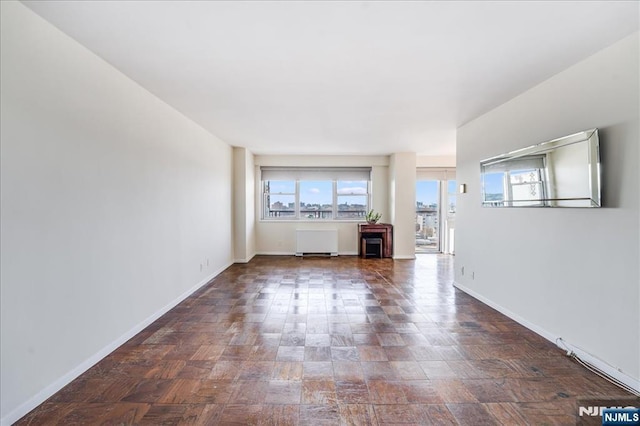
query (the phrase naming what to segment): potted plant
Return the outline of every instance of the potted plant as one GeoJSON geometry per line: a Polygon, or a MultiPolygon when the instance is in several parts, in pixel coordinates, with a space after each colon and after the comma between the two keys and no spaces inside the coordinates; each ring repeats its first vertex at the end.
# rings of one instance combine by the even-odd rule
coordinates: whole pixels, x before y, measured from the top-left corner
{"type": "Polygon", "coordinates": [[[378,222],[381,218],[381,214],[371,209],[365,216],[365,220],[370,224],[374,224],[378,222]]]}

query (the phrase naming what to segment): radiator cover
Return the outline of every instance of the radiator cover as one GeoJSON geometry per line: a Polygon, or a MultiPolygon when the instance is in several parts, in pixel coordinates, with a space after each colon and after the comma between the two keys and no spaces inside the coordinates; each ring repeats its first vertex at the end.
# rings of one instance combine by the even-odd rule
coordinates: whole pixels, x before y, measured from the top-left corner
{"type": "Polygon", "coordinates": [[[335,228],[330,230],[296,230],[296,256],[325,254],[323,255],[338,256],[338,232],[335,228]]]}

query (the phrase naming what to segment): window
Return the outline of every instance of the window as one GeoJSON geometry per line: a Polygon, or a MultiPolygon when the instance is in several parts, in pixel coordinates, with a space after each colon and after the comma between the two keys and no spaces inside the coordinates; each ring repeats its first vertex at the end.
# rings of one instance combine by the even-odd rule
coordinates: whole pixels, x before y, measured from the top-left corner
{"type": "Polygon", "coordinates": [[[271,220],[286,219],[313,220],[363,220],[370,206],[370,168],[282,168],[262,167],[263,201],[262,218],[271,220]]]}
{"type": "Polygon", "coordinates": [[[529,156],[528,157],[485,166],[485,171],[482,176],[483,182],[484,204],[495,206],[545,206],[545,169],[544,156],[529,156]]]}
{"type": "Polygon", "coordinates": [[[364,219],[368,210],[368,181],[337,181],[336,184],[337,189],[336,193],[337,205],[337,217],[343,219],[364,219]]]}
{"type": "Polygon", "coordinates": [[[484,201],[496,206],[504,204],[505,196],[505,192],[504,188],[505,172],[492,172],[483,174],[483,182],[485,198],[484,201]]]}
{"type": "Polygon", "coordinates": [[[300,189],[299,193],[300,197],[300,217],[306,219],[332,219],[334,210],[333,195],[333,181],[300,181],[299,184],[300,189]]]}
{"type": "Polygon", "coordinates": [[[528,170],[516,170],[508,172],[509,176],[509,187],[511,194],[512,204],[520,206],[528,205],[532,206],[545,204],[541,200],[545,198],[542,174],[540,169],[530,169],[528,170]]]}
{"type": "Polygon", "coordinates": [[[280,181],[275,180],[264,182],[264,195],[263,204],[264,208],[263,217],[276,218],[282,217],[285,218],[293,218],[296,214],[295,204],[296,196],[296,181],[280,181]]]}

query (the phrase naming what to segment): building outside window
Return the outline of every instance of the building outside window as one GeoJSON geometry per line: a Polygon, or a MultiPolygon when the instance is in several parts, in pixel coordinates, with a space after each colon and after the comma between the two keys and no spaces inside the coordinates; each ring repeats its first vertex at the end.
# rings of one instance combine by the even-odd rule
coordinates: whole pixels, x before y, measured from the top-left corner
{"type": "Polygon", "coordinates": [[[299,204],[300,210],[300,218],[313,220],[314,219],[332,219],[334,211],[333,192],[333,182],[328,180],[317,180],[313,181],[299,181],[299,194],[300,200],[299,204]]]}
{"type": "Polygon", "coordinates": [[[363,220],[371,204],[370,183],[370,168],[288,168],[262,167],[262,220],[306,220],[310,221],[321,220],[363,220]]]}

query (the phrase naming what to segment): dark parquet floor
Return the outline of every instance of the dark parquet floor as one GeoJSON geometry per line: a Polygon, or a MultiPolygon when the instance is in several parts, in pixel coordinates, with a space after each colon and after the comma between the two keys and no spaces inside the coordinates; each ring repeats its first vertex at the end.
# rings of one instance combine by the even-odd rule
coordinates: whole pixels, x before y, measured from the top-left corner
{"type": "Polygon", "coordinates": [[[582,399],[626,399],[631,395],[579,366],[551,343],[453,287],[453,258],[441,255],[421,255],[415,262],[349,257],[328,258],[256,257],[248,265],[235,264],[19,421],[19,425],[152,424],[240,424],[289,425],[462,424],[466,425],[575,424],[579,420],[577,407],[582,399]]]}

